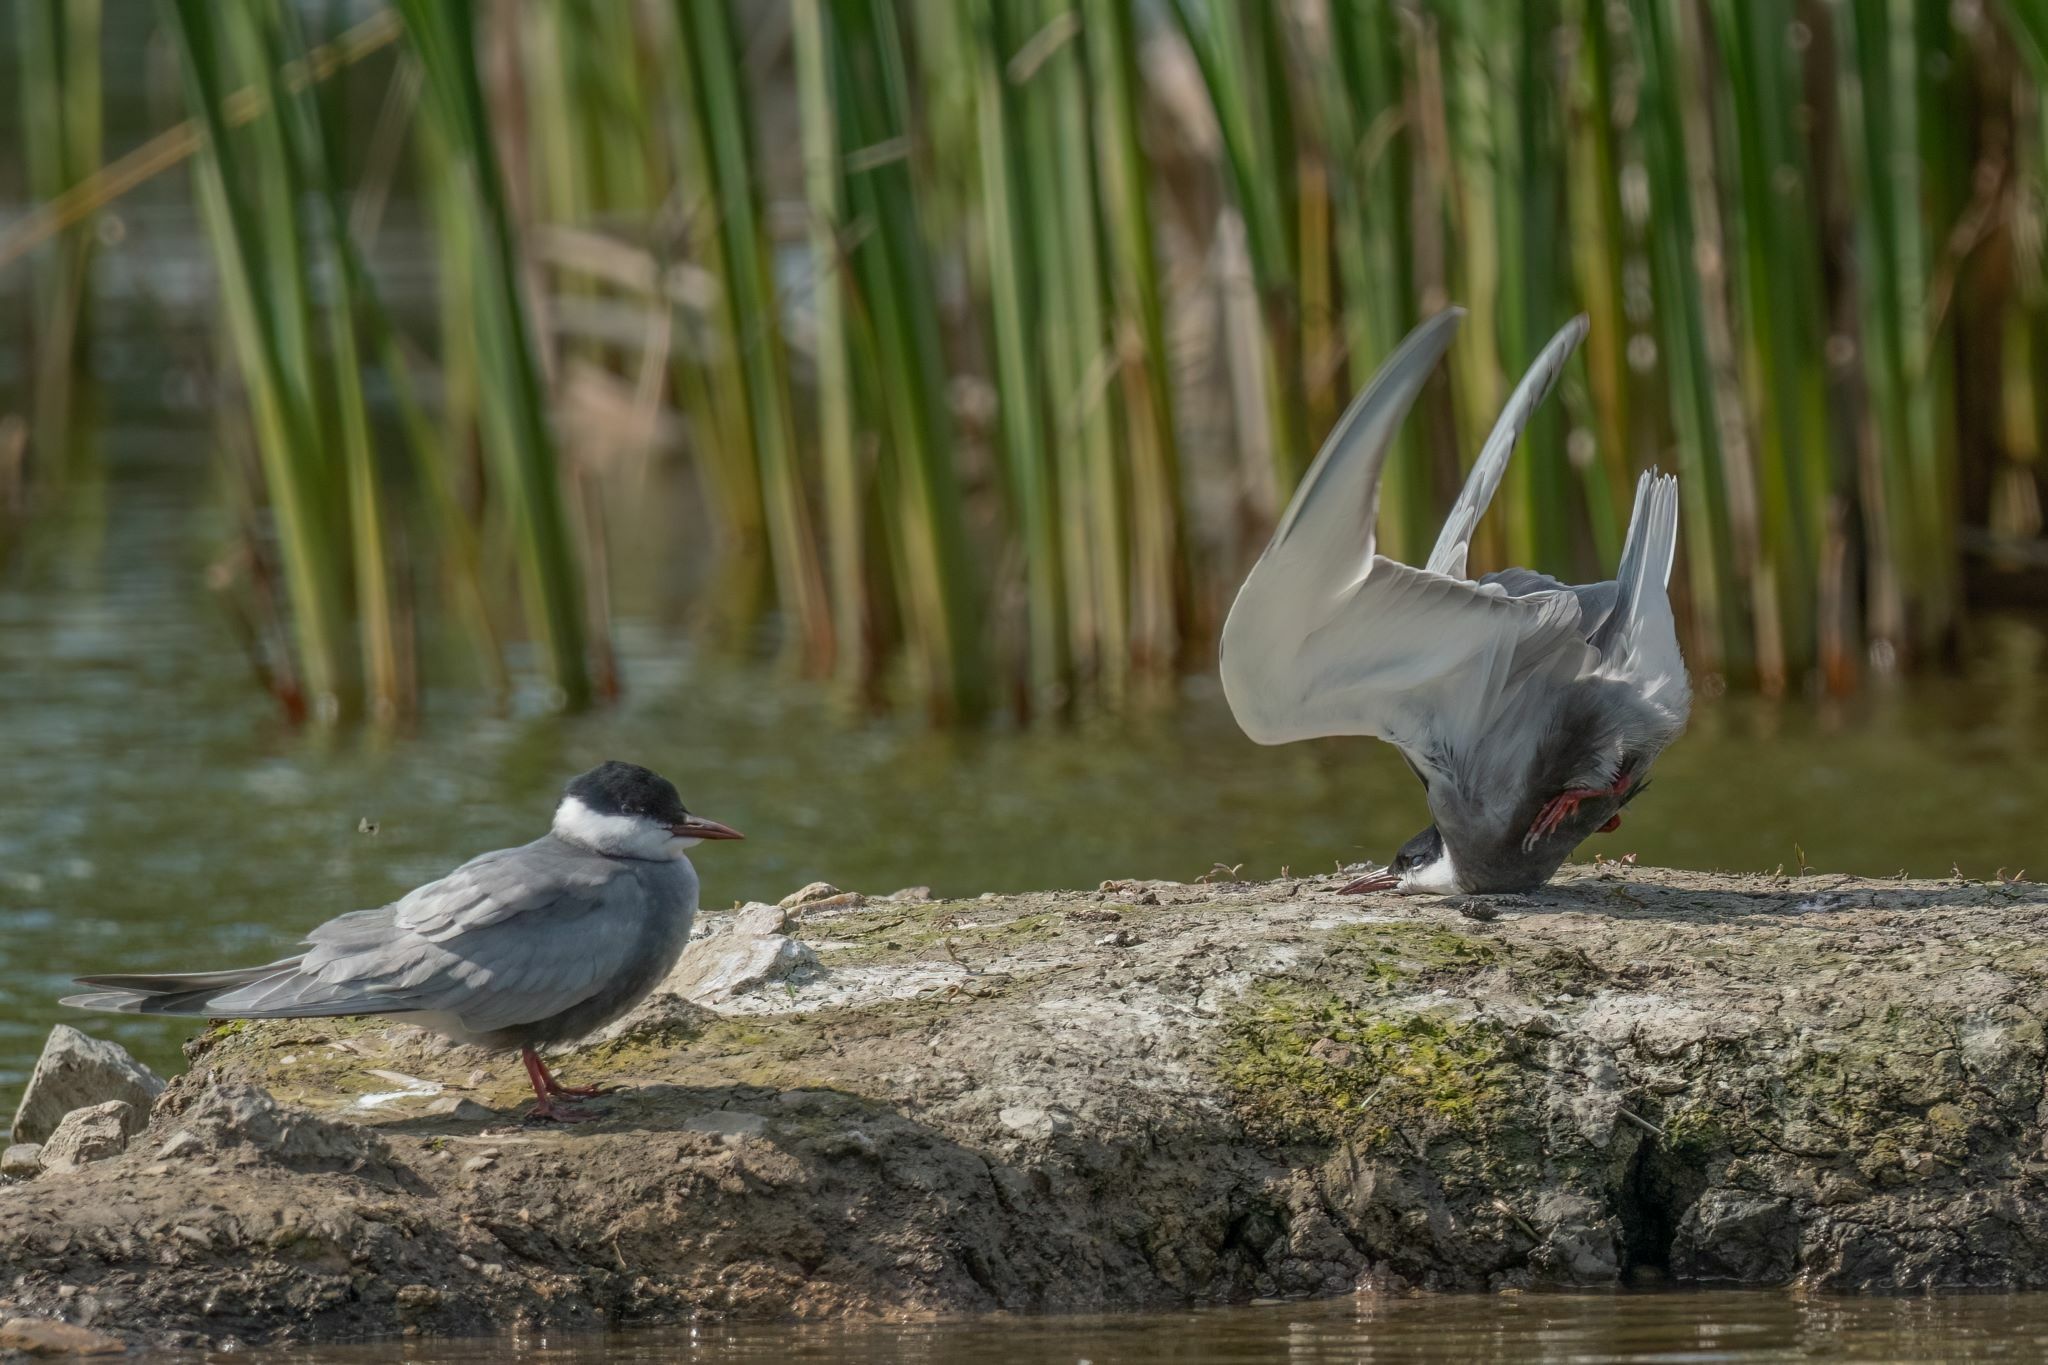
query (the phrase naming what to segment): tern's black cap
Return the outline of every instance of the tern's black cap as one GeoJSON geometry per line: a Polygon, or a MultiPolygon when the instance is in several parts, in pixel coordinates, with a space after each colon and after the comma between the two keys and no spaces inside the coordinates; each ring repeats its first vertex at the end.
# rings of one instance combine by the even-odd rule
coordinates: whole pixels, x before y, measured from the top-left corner
{"type": "Polygon", "coordinates": [[[1434,824],[1404,843],[1390,866],[1392,872],[1399,874],[1434,863],[1443,855],[1444,846],[1441,833],[1434,824]]]}
{"type": "Polygon", "coordinates": [[[638,765],[613,760],[604,763],[572,780],[565,790],[565,796],[576,799],[595,813],[606,815],[640,815],[671,824],[680,823],[688,814],[674,785],[650,769],[638,765]]]}

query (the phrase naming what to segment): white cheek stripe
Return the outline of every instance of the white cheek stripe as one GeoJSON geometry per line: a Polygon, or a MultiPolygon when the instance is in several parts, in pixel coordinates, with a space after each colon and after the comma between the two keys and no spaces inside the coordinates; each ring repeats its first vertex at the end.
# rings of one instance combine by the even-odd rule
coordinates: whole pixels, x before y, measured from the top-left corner
{"type": "Polygon", "coordinates": [[[1445,892],[1458,890],[1457,875],[1446,844],[1441,856],[1436,860],[1404,878],[1400,890],[1404,892],[1445,892]]]}
{"type": "Polygon", "coordinates": [[[601,814],[592,810],[578,798],[567,797],[559,805],[553,821],[554,832],[559,838],[599,851],[649,859],[680,857],[686,844],[696,842],[676,840],[666,827],[643,817],[601,814]]]}

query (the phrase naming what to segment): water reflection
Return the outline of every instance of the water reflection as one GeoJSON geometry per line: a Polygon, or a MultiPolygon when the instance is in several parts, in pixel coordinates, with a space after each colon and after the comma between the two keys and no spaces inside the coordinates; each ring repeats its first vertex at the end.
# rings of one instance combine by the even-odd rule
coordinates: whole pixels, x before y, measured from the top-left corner
{"type": "Polygon", "coordinates": [[[1711,1293],[1542,1294],[1352,1299],[1118,1316],[981,1318],[907,1324],[776,1324],[691,1326],[587,1337],[534,1336],[477,1341],[388,1343],[264,1354],[297,1365],[344,1365],[397,1359],[415,1365],[592,1365],[596,1362],[715,1361],[831,1361],[854,1365],[913,1362],[925,1365],[1078,1365],[1082,1362],[1197,1362],[1214,1365],[1242,1362],[1528,1362],[1534,1365],[1617,1365],[1621,1362],[1727,1362],[1731,1365],[1811,1359],[1898,1362],[2037,1360],[2048,1354],[2048,1295],[1999,1295],[1917,1299],[1842,1299],[1731,1291],[1711,1293]]]}

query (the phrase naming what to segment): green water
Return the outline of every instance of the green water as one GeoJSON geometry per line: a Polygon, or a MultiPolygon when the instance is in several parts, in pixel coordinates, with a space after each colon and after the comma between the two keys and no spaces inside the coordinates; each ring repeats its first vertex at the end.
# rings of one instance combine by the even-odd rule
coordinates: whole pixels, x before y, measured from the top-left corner
{"type": "MultiPolygon", "coordinates": [[[[281,956],[309,925],[348,909],[381,903],[478,852],[536,836],[565,778],[607,756],[642,761],[675,778],[692,807],[741,827],[749,840],[700,852],[706,904],[777,897],[814,878],[875,892],[926,883],[941,895],[1094,884],[1108,877],[1194,878],[1221,861],[1260,877],[1388,854],[1427,820],[1419,788],[1388,747],[1366,740],[1258,748],[1237,734],[1209,678],[1189,680],[1179,705],[1057,731],[932,734],[916,716],[851,723],[824,697],[762,665],[696,653],[675,604],[622,574],[624,703],[593,715],[563,719],[526,695],[500,716],[459,686],[429,695],[421,734],[396,740],[292,733],[256,686],[203,572],[225,535],[207,488],[201,435],[155,425],[106,433],[109,489],[87,534],[26,546],[0,581],[0,1103],[29,1067],[50,1024],[66,1018],[114,1035],[161,1069],[179,1066],[177,1025],[71,1014],[53,1003],[77,971],[220,966],[281,956]]],[[[2047,629],[2012,618],[1984,626],[1962,674],[1832,704],[1707,700],[1620,831],[1583,848],[1685,866],[1763,869],[1805,861],[1817,869],[1988,877],[2001,867],[2048,871],[2047,629]]],[[[665,573],[675,566],[636,550],[631,558],[665,573]]]]}
{"type": "Polygon", "coordinates": [[[1471,1362],[1475,1365],[1617,1365],[1620,1361],[1749,1364],[1798,1360],[1878,1362],[2033,1361],[2048,1357],[2048,1295],[1998,1295],[1933,1299],[1840,1299],[1730,1291],[1714,1293],[1545,1294],[1348,1299],[1176,1312],[1068,1318],[1001,1317],[898,1325],[797,1324],[679,1327],[597,1337],[541,1336],[470,1342],[386,1342],[368,1346],[262,1352],[264,1358],[304,1365],[362,1365],[390,1360],[415,1365],[650,1365],[654,1362],[840,1362],[844,1365],[1065,1365],[1176,1362],[1227,1365],[1237,1362],[1471,1362]]]}

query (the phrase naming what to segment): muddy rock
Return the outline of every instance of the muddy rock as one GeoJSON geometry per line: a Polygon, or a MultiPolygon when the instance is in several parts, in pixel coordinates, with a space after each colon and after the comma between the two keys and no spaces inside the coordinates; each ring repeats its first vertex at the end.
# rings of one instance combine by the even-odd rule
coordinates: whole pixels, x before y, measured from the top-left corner
{"type": "Polygon", "coordinates": [[[126,1102],[117,1100],[74,1110],[65,1116],[38,1152],[37,1158],[43,1172],[72,1172],[87,1164],[120,1155],[128,1146],[133,1110],[126,1102]]]}
{"type": "MultiPolygon", "coordinates": [[[[601,1120],[561,1130],[514,1125],[529,1096],[516,1058],[428,1044],[418,1029],[376,1019],[227,1025],[199,1038],[141,1141],[61,1178],[0,1187],[0,1313],[47,1319],[91,1293],[103,1330],[245,1341],[604,1325],[723,1316],[858,1316],[963,1311],[1079,1311],[1394,1287],[1471,1290],[1667,1281],[1865,1291],[2048,1287],[2048,895],[2040,886],[1698,875],[1610,864],[1576,869],[1482,922],[1442,900],[1336,895],[1340,876],[838,906],[795,929],[816,967],[719,995],[708,1010],[669,988],[608,1036],[549,1057],[568,1082],[621,1087],[589,1103],[601,1120]],[[392,1089],[393,1072],[460,1092],[467,1109],[392,1089]]],[[[692,945],[700,960],[796,938],[761,916],[692,945]]]]}
{"type": "Polygon", "coordinates": [[[1791,1280],[1799,1268],[1799,1222],[1794,1205],[1783,1197],[1761,1196],[1738,1190],[1719,1189],[1707,1191],[1685,1212],[1672,1247],[1672,1273],[1679,1278],[1696,1282],[1759,1285],[1781,1284],[1791,1280]]]}
{"type": "Polygon", "coordinates": [[[782,932],[788,926],[789,910],[755,902],[738,910],[723,930],[692,941],[659,990],[700,1005],[714,1006],[771,983],[817,970],[818,958],[804,943],[782,932]]]}
{"type": "Polygon", "coordinates": [[[294,1171],[358,1171],[370,1166],[387,1167],[389,1154],[385,1142],[372,1131],[352,1123],[332,1121],[311,1112],[279,1104],[267,1091],[251,1085],[227,1083],[205,1088],[163,1120],[169,1132],[156,1153],[160,1157],[224,1156],[243,1162],[270,1162],[294,1171]]]}
{"type": "Polygon", "coordinates": [[[164,1090],[164,1081],[115,1042],[91,1037],[65,1024],[53,1028],[16,1110],[10,1134],[14,1143],[38,1143],[46,1140],[65,1116],[73,1110],[116,1099],[129,1105],[130,1132],[138,1131],[147,1120],[153,1100],[164,1090]]]}
{"type": "Polygon", "coordinates": [[[55,1319],[11,1318],[0,1323],[0,1355],[17,1354],[31,1359],[97,1357],[126,1354],[127,1344],[119,1337],[55,1319]]]}
{"type": "Polygon", "coordinates": [[[42,1149],[41,1144],[29,1143],[10,1144],[0,1154],[0,1178],[24,1180],[33,1178],[41,1172],[40,1156],[42,1149]]]}

